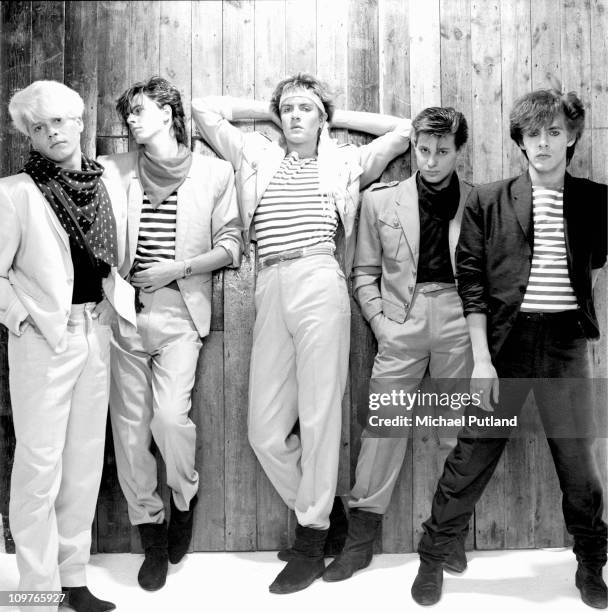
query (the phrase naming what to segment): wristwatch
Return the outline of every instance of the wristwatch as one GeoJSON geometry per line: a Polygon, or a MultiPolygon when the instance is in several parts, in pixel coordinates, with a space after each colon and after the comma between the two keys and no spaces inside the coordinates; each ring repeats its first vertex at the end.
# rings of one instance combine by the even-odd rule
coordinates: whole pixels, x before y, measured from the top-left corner
{"type": "Polygon", "coordinates": [[[191,264],[189,260],[184,260],[183,278],[186,278],[192,275],[192,269],[191,264]]]}

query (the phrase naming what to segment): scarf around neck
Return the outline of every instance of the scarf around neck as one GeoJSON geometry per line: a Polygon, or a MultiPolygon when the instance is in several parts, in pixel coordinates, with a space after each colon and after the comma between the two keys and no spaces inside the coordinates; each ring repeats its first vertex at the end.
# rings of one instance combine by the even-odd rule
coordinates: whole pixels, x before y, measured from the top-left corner
{"type": "Polygon", "coordinates": [[[62,168],[33,149],[23,169],[32,179],[45,197],[70,239],[81,249],[87,251],[94,260],[102,261],[112,267],[117,265],[116,226],[110,200],[105,186],[101,179],[103,167],[95,161],[82,156],[82,170],[70,170],[62,168]]]}
{"type": "Polygon", "coordinates": [[[156,208],[181,186],[188,174],[192,163],[192,153],[185,145],[179,144],[177,156],[169,159],[160,159],[152,156],[146,152],[144,147],[139,148],[137,161],[139,176],[143,189],[149,200],[152,207],[156,208]]]}

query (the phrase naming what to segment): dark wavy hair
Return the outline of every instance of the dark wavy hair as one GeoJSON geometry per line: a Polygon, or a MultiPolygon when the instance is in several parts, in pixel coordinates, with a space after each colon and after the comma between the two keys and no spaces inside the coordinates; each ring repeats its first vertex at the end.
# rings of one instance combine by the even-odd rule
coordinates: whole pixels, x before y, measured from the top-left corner
{"type": "Polygon", "coordinates": [[[126,90],[117,101],[116,108],[128,129],[127,120],[131,112],[134,98],[141,94],[145,95],[156,103],[160,109],[165,105],[169,105],[172,111],[172,129],[178,143],[188,146],[188,139],[185,126],[185,116],[180,92],[177,88],[164,78],[158,76],[154,76],[147,81],[137,82],[126,90]]]}
{"type": "Polygon", "coordinates": [[[282,94],[285,89],[300,88],[309,89],[320,98],[326,112],[328,121],[330,123],[335,109],[332,94],[327,85],[323,83],[315,77],[307,73],[300,72],[300,73],[282,80],[276,87],[272,95],[270,102],[270,106],[273,113],[280,117],[280,112],[279,105],[282,94]]]}
{"type": "Polygon", "coordinates": [[[428,107],[421,111],[413,120],[411,134],[412,142],[416,142],[418,133],[426,133],[438,137],[453,134],[455,147],[458,149],[466,143],[468,138],[468,127],[466,119],[463,114],[451,107],[428,107]]]}
{"type": "Polygon", "coordinates": [[[518,146],[522,144],[524,134],[530,130],[549,127],[553,122],[556,116],[562,114],[570,137],[575,137],[574,143],[567,148],[566,159],[568,164],[574,153],[575,147],[584,130],[585,110],[581,101],[573,90],[564,95],[556,88],[533,91],[517,99],[510,114],[510,135],[512,139],[518,146]]]}

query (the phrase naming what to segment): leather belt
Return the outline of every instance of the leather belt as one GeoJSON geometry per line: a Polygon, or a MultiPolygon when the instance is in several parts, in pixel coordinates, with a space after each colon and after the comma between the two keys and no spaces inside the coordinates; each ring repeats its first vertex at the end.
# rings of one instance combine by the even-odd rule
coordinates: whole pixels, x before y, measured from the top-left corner
{"type": "Polygon", "coordinates": [[[333,255],[335,250],[333,245],[315,245],[313,246],[287,250],[261,258],[258,262],[258,271],[281,262],[292,260],[312,255],[323,254],[333,255]]]}

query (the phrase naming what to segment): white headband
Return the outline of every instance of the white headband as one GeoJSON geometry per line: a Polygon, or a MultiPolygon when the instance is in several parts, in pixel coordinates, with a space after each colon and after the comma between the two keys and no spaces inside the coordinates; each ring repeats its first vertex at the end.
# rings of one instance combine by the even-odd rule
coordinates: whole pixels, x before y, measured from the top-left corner
{"type": "Polygon", "coordinates": [[[294,97],[302,97],[307,99],[314,103],[317,106],[323,117],[327,116],[325,108],[319,96],[309,89],[301,87],[295,87],[293,88],[288,88],[287,91],[282,93],[279,103],[279,114],[281,108],[285,101],[294,97]]]}

